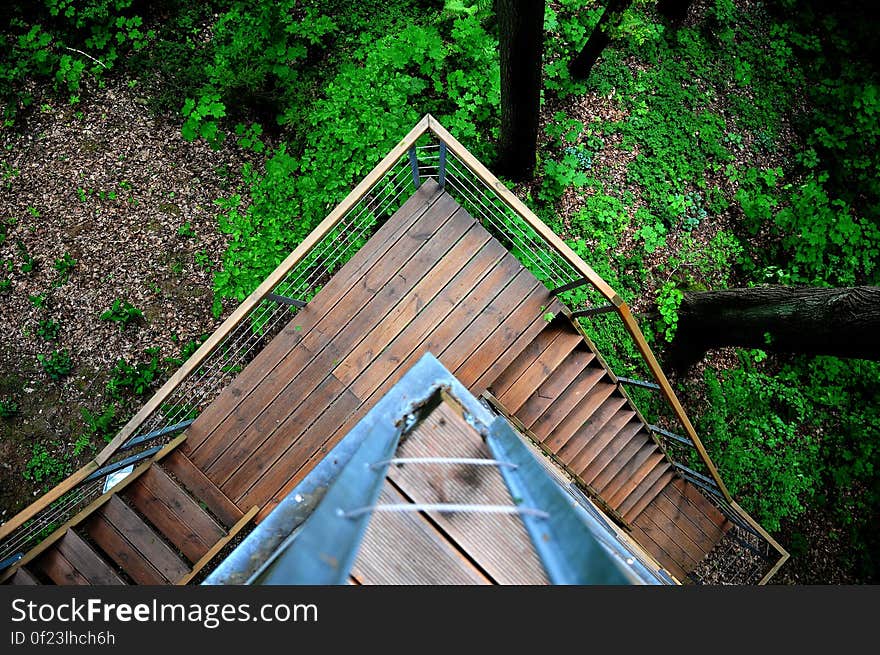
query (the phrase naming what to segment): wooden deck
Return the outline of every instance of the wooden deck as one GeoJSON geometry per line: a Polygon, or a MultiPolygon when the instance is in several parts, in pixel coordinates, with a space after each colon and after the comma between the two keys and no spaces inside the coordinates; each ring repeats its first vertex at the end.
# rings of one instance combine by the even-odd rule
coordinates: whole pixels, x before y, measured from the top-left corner
{"type": "MultiPolygon", "coordinates": [[[[253,514],[260,521],[424,354],[431,351],[475,396],[485,392],[561,466],[628,528],[645,550],[682,581],[721,538],[730,524],[697,490],[677,476],[607,369],[549,291],[448,195],[429,179],[381,228],[202,413],[161,463],[151,462],[123,489],[116,489],[24,561],[10,581],[179,583],[189,581],[253,514]],[[546,312],[558,315],[548,323],[546,312]]],[[[449,579],[516,582],[541,580],[537,571],[519,561],[488,562],[477,573],[465,566],[449,579]]],[[[431,489],[420,489],[396,471],[385,494],[430,498],[431,489]]],[[[365,580],[376,577],[378,570],[362,559],[356,574],[365,580]]],[[[409,517],[402,529],[419,531],[419,520],[409,517]]],[[[457,540],[468,540],[469,534],[446,530],[457,540]]],[[[373,529],[368,544],[382,539],[373,529]]]]}
{"type": "Polygon", "coordinates": [[[183,450],[193,463],[238,507],[259,505],[263,517],[405,372],[424,353],[430,351],[469,388],[483,390],[544,327],[543,311],[560,309],[544,287],[449,196],[429,180],[330,281],[191,426],[183,450]]]}

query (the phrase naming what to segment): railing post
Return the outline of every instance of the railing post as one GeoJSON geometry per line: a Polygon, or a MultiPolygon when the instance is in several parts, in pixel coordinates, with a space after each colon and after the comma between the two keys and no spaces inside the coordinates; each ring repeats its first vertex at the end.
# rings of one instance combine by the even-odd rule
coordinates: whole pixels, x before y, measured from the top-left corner
{"type": "Polygon", "coordinates": [[[414,145],[409,148],[409,160],[412,173],[413,183],[416,190],[420,187],[420,181],[417,156],[416,149],[414,145]]]}
{"type": "Polygon", "coordinates": [[[439,158],[438,181],[439,186],[441,189],[445,188],[446,172],[447,147],[445,142],[441,142],[439,148],[439,158]]]}

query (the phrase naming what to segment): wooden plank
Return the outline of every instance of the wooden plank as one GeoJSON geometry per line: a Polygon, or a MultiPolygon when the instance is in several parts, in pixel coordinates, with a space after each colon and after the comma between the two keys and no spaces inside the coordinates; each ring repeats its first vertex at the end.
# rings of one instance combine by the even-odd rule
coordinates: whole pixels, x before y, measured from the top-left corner
{"type": "Polygon", "coordinates": [[[655,498],[646,511],[660,512],[671,521],[676,524],[681,531],[685,533],[692,542],[705,554],[711,551],[718,541],[705,534],[693,521],[691,516],[684,507],[674,504],[665,494],[659,494],[655,498]]]}
{"type": "Polygon", "coordinates": [[[604,384],[608,384],[605,370],[592,364],[583,369],[556,399],[551,403],[547,410],[538,417],[529,428],[543,441],[548,438],[565,417],[586,397],[592,393],[594,387],[605,377],[604,384]]]}
{"type": "Polygon", "coordinates": [[[175,582],[176,585],[186,585],[225,548],[228,543],[238,535],[238,534],[256,515],[259,508],[254,505],[248,512],[244,513],[237,523],[219,540],[196,562],[195,562],[191,571],[175,582]]]}
{"type": "Polygon", "coordinates": [[[618,394],[613,394],[593,412],[579,425],[570,426],[567,421],[563,421],[557,428],[553,435],[554,439],[566,439],[557,452],[560,458],[576,469],[575,462],[579,463],[585,459],[590,459],[597,453],[593,440],[615,417],[625,413],[626,400],[618,394]],[[565,433],[572,430],[567,437],[565,433]]]}
{"type": "Polygon", "coordinates": [[[688,573],[680,564],[677,559],[665,551],[663,547],[654,540],[651,535],[641,528],[638,522],[632,525],[631,536],[646,552],[672,575],[683,583],[689,580],[688,573]]]}
{"type": "Polygon", "coordinates": [[[100,508],[115,494],[121,491],[134,481],[156,462],[161,460],[186,440],[186,434],[181,434],[173,439],[154,455],[141,463],[125,478],[119,482],[110,490],[97,498],[59,527],[50,535],[44,539],[36,546],[26,553],[24,557],[7,570],[0,573],[0,583],[5,582],[18,568],[26,565],[46,550],[53,546],[66,532],[70,528],[77,525],[100,508]]]}
{"type": "Polygon", "coordinates": [[[673,504],[677,506],[688,506],[688,512],[692,521],[706,536],[714,541],[720,540],[726,530],[726,516],[719,521],[714,517],[710,517],[703,510],[704,505],[709,504],[705,498],[697,499],[693,502],[686,497],[679,485],[688,483],[676,477],[671,486],[664,489],[662,493],[673,504]]]}
{"type": "MultiPolygon", "coordinates": [[[[189,566],[175,553],[165,543],[157,533],[135,513],[132,509],[115,495],[103,507],[100,511],[101,517],[114,527],[139,554],[144,559],[152,564],[155,568],[167,581],[172,582],[180,578],[189,570],[189,566]]],[[[118,564],[120,559],[113,557],[113,553],[108,553],[118,564]]],[[[128,573],[126,567],[120,564],[121,568],[128,573]]]]}
{"type": "Polygon", "coordinates": [[[665,455],[659,451],[653,442],[649,442],[635,455],[605,487],[599,489],[600,493],[607,498],[610,505],[617,509],[623,501],[644,479],[657,464],[665,459],[665,455]]]}
{"type": "Polygon", "coordinates": [[[306,333],[326,315],[330,308],[334,307],[360,278],[385,254],[414,223],[427,214],[430,208],[440,197],[440,188],[435,184],[424,184],[377,232],[329,281],[310,304],[300,310],[279,335],[270,342],[197,419],[189,429],[188,452],[194,452],[202,443],[258,385],[268,375],[278,366],[306,333]]]}
{"type": "Polygon", "coordinates": [[[644,424],[637,420],[630,420],[592,461],[588,462],[586,466],[578,467],[582,472],[581,477],[600,488],[604,488],[619,472],[622,467],[634,457],[639,450],[652,440],[644,431],[644,424]]]}
{"type": "MultiPolygon", "coordinates": [[[[333,370],[334,375],[347,385],[351,384],[426,307],[447,284],[460,273],[472,255],[480,250],[490,237],[481,227],[478,231],[472,228],[479,227],[468,215],[467,220],[472,221],[471,226],[426,273],[388,312],[340,362],[333,370]]],[[[460,213],[466,215],[462,209],[460,213]]]]}
{"type": "Polygon", "coordinates": [[[86,579],[88,584],[95,585],[122,585],[127,584],[109,564],[95,552],[93,548],[78,535],[73,529],[69,529],[55,547],[73,567],[86,579]]]}
{"type": "Polygon", "coordinates": [[[560,334],[559,330],[547,323],[542,331],[521,351],[505,369],[491,384],[488,389],[494,395],[503,402],[508,391],[529,369],[560,334]]]}
{"type": "Polygon", "coordinates": [[[358,407],[361,402],[346,389],[339,395],[328,409],[315,420],[297,441],[290,446],[266,472],[263,476],[255,480],[252,486],[236,499],[239,505],[245,504],[262,506],[273,498],[302,468],[322,448],[331,449],[336,443],[326,444],[327,437],[335,432],[358,407]]]}
{"type": "Polygon", "coordinates": [[[125,571],[126,575],[138,584],[149,585],[161,585],[168,584],[169,580],[127,540],[125,536],[102,516],[94,515],[83,526],[89,536],[109,558],[125,571]]]}
{"type": "Polygon", "coordinates": [[[153,467],[126,490],[126,499],[169,541],[192,562],[199,560],[215,543],[225,535],[225,530],[159,467],[153,467]]]}
{"type": "Polygon", "coordinates": [[[162,464],[163,468],[170,472],[192,495],[200,501],[205,503],[212,513],[228,528],[236,524],[244,514],[202,471],[198,469],[184,453],[178,449],[169,455],[162,464]]]}
{"type": "MultiPolygon", "coordinates": [[[[352,570],[353,577],[361,584],[408,585],[413,584],[436,585],[493,584],[491,580],[480,571],[421,514],[411,513],[396,514],[377,512],[371,517],[352,570]]],[[[379,497],[379,504],[394,504],[405,503],[409,500],[386,480],[379,497]]]]}
{"type": "Polygon", "coordinates": [[[578,348],[568,357],[559,366],[545,382],[539,386],[523,405],[516,411],[516,415],[525,426],[531,427],[535,422],[565,390],[593,359],[595,355],[584,349],[578,348]]]}
{"type": "Polygon", "coordinates": [[[37,578],[29,571],[25,568],[20,568],[15,571],[9,582],[10,584],[20,586],[29,586],[41,584],[37,578]]]}
{"type": "Polygon", "coordinates": [[[550,451],[558,454],[568,440],[612,395],[616,389],[615,385],[600,381],[590,389],[588,393],[584,394],[580,401],[570,409],[552,432],[544,439],[544,443],[550,451]]]}
{"type": "Polygon", "coordinates": [[[620,509],[627,523],[632,523],[638,516],[662,491],[672,480],[675,474],[671,467],[667,465],[667,467],[658,467],[658,470],[662,471],[661,475],[647,487],[644,491],[636,490],[621,504],[620,509]]]}
{"type": "MultiPolygon", "coordinates": [[[[547,584],[546,575],[520,518],[514,515],[495,515],[468,513],[448,513],[426,512],[432,521],[473,561],[494,580],[501,584],[547,584]]],[[[499,471],[493,467],[476,467],[461,465],[421,464],[390,468],[387,476],[407,497],[418,503],[514,504],[499,471]]],[[[398,449],[397,457],[433,457],[440,456],[492,458],[479,434],[446,403],[442,403],[412,431],[398,449]]]]}
{"type": "Polygon", "coordinates": [[[616,292],[560,238],[548,227],[500,181],[447,131],[432,116],[428,115],[429,129],[447,144],[447,148],[467,166],[482,182],[488,186],[546,242],[579,272],[611,303],[617,305],[622,302],[616,292]]]}
{"type": "Polygon", "coordinates": [[[500,399],[515,415],[527,400],[556,370],[569,356],[576,347],[582,343],[581,337],[576,333],[563,331],[559,331],[551,343],[509,388],[500,399]]]}
{"type": "Polygon", "coordinates": [[[273,423],[261,420],[255,424],[207,473],[220,484],[225,494],[237,500],[261,475],[271,468],[279,457],[306,432],[312,423],[325,412],[334,400],[346,391],[344,385],[332,375],[328,375],[324,369],[324,378],[313,391],[309,391],[310,384],[303,384],[303,401],[273,423]]]}
{"type": "Polygon", "coordinates": [[[47,550],[41,557],[34,561],[33,568],[38,569],[57,585],[90,585],[89,581],[76,568],[73,564],[69,562],[59,550],[55,547],[47,550]]]}
{"type": "Polygon", "coordinates": [[[509,279],[509,260],[505,266],[505,252],[500,245],[491,240],[425,309],[355,381],[349,387],[355,395],[366,400],[396,372],[408,370],[412,362],[427,352],[437,352],[448,344],[455,335],[476,318],[475,306],[484,296],[492,294],[501,284],[509,279]]]}
{"type": "MultiPolygon", "coordinates": [[[[620,452],[631,444],[638,431],[644,425],[638,420],[636,412],[624,406],[590,439],[588,446],[570,460],[573,469],[579,471],[582,478],[593,482],[600,473],[605,474],[606,467],[613,461],[617,460],[620,452]]],[[[621,465],[627,461],[623,460],[621,465]]]]}
{"type": "Polygon", "coordinates": [[[242,389],[237,386],[223,392],[215,402],[232,408],[221,421],[213,414],[211,434],[205,438],[199,448],[190,449],[188,453],[193,462],[204,471],[276,400],[283,403],[292,402],[282,394],[300,395],[290,384],[300,374],[305,366],[353,320],[368,324],[386,311],[387,303],[396,301],[398,291],[406,286],[405,274],[414,275],[412,260],[428,247],[435,230],[442,228],[458,206],[444,194],[385,252],[376,257],[376,262],[360,274],[345,274],[339,279],[351,282],[347,285],[328,284],[327,295],[322,291],[293,319],[283,333],[272,340],[290,344],[280,361],[268,364],[260,357],[246,367],[238,377],[247,379],[248,393],[241,395],[242,389]]]}
{"type": "Polygon", "coordinates": [[[121,430],[96,458],[98,465],[105,463],[143,422],[151,414],[162,405],[184,379],[194,372],[222,341],[262,300],[314,247],[324,236],[328,234],[376,183],[389,171],[428,128],[429,120],[426,115],[329,214],[241,304],[201,346],[168,380],[121,430]]]}
{"type": "Polygon", "coordinates": [[[642,513],[639,518],[639,525],[648,533],[650,524],[661,530],[665,537],[654,536],[655,541],[662,544],[666,551],[677,558],[682,567],[689,571],[693,570],[704,557],[706,552],[686,534],[679,522],[671,519],[658,509],[656,503],[651,503],[642,513]],[[678,550],[673,553],[672,543],[678,550]],[[666,541],[660,541],[661,537],[666,541]]]}
{"type": "Polygon", "coordinates": [[[681,478],[677,478],[673,483],[675,488],[679,490],[689,502],[697,508],[715,525],[720,529],[724,526],[727,520],[723,513],[718,509],[693,485],[681,478]]]}
{"type": "Polygon", "coordinates": [[[521,317],[511,319],[520,305],[529,299],[538,285],[532,275],[520,265],[518,271],[504,287],[487,304],[471,324],[464,326],[454,339],[447,343],[443,349],[435,353],[446,368],[456,373],[457,377],[468,387],[468,381],[474,381],[497,356],[494,352],[490,354],[485,349],[493,335],[507,337],[508,342],[513,340],[522,332],[521,317]]]}

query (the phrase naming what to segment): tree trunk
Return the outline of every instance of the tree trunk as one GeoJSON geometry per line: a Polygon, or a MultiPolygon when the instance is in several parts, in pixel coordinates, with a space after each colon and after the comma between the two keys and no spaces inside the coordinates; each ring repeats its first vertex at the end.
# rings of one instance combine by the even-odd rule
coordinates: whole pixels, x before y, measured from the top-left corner
{"type": "Polygon", "coordinates": [[[678,364],[689,363],[702,355],[707,349],[720,346],[736,346],[758,348],[770,351],[831,355],[880,360],[880,287],[825,288],[766,286],[684,294],[679,310],[677,331],[673,340],[671,353],[678,364]]]}
{"type": "Polygon", "coordinates": [[[679,25],[684,19],[692,0],[658,0],[657,5],[657,10],[659,14],[667,19],[674,25],[679,25]]]}
{"type": "Polygon", "coordinates": [[[582,80],[587,78],[600,55],[610,42],[610,30],[618,23],[623,12],[630,4],[632,0],[608,0],[606,7],[589,37],[587,42],[580,52],[569,64],[569,72],[573,78],[582,80]]]}
{"type": "Polygon", "coordinates": [[[501,112],[502,126],[498,158],[496,165],[499,173],[515,180],[529,179],[535,168],[540,102],[544,9],[544,0],[498,0],[497,7],[499,26],[501,82],[501,112]]]}

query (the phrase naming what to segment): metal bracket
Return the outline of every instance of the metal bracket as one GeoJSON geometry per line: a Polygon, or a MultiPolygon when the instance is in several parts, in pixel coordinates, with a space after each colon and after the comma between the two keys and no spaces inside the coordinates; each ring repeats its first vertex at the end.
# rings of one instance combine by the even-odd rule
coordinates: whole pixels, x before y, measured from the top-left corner
{"type": "Polygon", "coordinates": [[[265,298],[280,304],[302,308],[306,306],[307,302],[273,293],[268,293],[265,298]]]}
{"type": "Polygon", "coordinates": [[[551,295],[558,295],[565,292],[576,288],[588,283],[588,280],[585,278],[580,278],[556,288],[550,291],[551,295]]]}
{"type": "Polygon", "coordinates": [[[418,189],[420,186],[419,170],[417,156],[415,145],[409,148],[409,161],[412,173],[413,182],[415,189],[418,189]]]}
{"type": "Polygon", "coordinates": [[[662,428],[656,425],[648,425],[648,428],[652,431],[656,433],[672,439],[693,448],[696,446],[690,438],[682,436],[662,428]]]}
{"type": "Polygon", "coordinates": [[[654,390],[660,390],[660,386],[658,384],[646,381],[626,377],[616,376],[619,383],[637,386],[654,390]]]}
{"type": "Polygon", "coordinates": [[[586,309],[571,312],[571,318],[575,319],[582,317],[587,317],[611,312],[616,310],[616,306],[612,304],[608,304],[600,306],[593,307],[586,309]]]}
{"type": "Polygon", "coordinates": [[[129,449],[137,445],[168,434],[179,431],[187,427],[193,423],[195,419],[189,419],[161,429],[150,432],[141,436],[135,437],[124,443],[119,449],[120,451],[129,449]]]}

